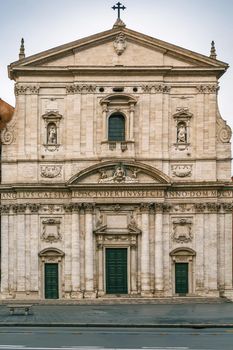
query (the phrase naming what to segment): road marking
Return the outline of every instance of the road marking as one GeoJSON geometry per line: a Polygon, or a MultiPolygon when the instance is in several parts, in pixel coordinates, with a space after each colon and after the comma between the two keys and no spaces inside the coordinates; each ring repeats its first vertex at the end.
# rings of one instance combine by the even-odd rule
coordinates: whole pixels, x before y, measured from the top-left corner
{"type": "Polygon", "coordinates": [[[0,345],[0,350],[18,350],[22,349],[29,350],[101,350],[99,349],[106,350],[144,350],[142,349],[147,350],[145,349],[152,350],[202,350],[200,349],[195,349],[184,347],[151,347],[133,348],[135,349],[129,348],[118,348],[112,347],[114,348],[108,348],[100,346],[63,346],[54,348],[42,347],[34,347],[22,345],[0,345]]]}

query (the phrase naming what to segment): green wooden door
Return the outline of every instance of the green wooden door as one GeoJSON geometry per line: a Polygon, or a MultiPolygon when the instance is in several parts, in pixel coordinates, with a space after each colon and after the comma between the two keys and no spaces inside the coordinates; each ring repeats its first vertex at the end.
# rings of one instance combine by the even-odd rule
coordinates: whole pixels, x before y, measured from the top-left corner
{"type": "Polygon", "coordinates": [[[56,263],[46,263],[45,266],[45,298],[48,299],[58,299],[58,264],[56,263]]]}
{"type": "Polygon", "coordinates": [[[175,292],[179,294],[184,294],[188,293],[188,263],[176,263],[175,266],[175,292]]]}
{"type": "Polygon", "coordinates": [[[128,294],[127,279],[127,248],[106,248],[106,294],[128,294]]]}

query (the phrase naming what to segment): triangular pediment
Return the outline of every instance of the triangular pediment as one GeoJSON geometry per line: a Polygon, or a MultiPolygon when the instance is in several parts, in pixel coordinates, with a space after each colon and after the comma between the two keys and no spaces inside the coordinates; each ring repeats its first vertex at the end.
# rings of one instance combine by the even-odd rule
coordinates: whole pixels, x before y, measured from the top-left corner
{"type": "Polygon", "coordinates": [[[157,169],[142,163],[138,162],[133,162],[127,161],[115,162],[109,161],[107,162],[103,162],[90,167],[83,170],[71,178],[68,184],[73,186],[78,185],[94,185],[98,184],[100,186],[120,186],[125,185],[130,186],[134,185],[151,184],[167,184],[171,183],[170,178],[157,169]]]}
{"type": "Polygon", "coordinates": [[[40,53],[12,63],[9,67],[11,78],[15,70],[24,68],[28,70],[33,67],[41,67],[41,72],[45,69],[63,68],[68,70],[83,67],[87,67],[91,68],[98,67],[121,67],[122,70],[125,67],[154,67],[195,68],[200,67],[210,69],[210,68],[224,71],[229,66],[225,63],[191,51],[125,28],[116,28],[75,41],[40,53]]]}

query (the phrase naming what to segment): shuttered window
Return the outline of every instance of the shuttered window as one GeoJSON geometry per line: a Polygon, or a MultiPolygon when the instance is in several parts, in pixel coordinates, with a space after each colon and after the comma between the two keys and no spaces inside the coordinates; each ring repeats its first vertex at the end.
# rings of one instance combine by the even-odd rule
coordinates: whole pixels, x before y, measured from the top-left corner
{"type": "Polygon", "coordinates": [[[109,117],[108,124],[108,140],[111,141],[125,141],[125,119],[123,115],[121,114],[115,113],[109,117]]]}

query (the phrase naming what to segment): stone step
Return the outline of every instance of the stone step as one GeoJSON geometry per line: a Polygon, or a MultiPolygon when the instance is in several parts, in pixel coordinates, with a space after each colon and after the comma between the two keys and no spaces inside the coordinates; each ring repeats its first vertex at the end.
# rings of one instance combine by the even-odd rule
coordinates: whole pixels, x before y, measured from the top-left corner
{"type": "Polygon", "coordinates": [[[154,298],[129,297],[123,296],[113,297],[106,296],[108,297],[104,297],[96,299],[81,299],[77,300],[67,299],[54,300],[50,299],[44,300],[1,300],[0,304],[7,304],[11,303],[12,304],[16,303],[25,304],[30,302],[30,304],[47,305],[106,305],[129,304],[189,304],[221,304],[231,302],[231,301],[225,298],[209,297],[176,297],[154,298]]]}

